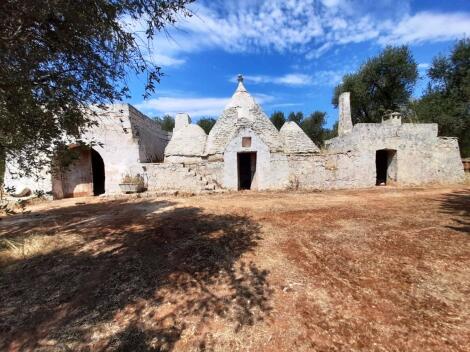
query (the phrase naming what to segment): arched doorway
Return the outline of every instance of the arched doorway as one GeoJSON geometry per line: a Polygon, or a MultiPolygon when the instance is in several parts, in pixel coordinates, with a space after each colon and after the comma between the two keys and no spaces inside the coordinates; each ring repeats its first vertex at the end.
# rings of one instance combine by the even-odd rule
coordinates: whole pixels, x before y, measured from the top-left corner
{"type": "Polygon", "coordinates": [[[103,160],[100,154],[95,150],[91,148],[91,157],[92,171],[93,193],[96,196],[105,193],[105,169],[103,160]]]}
{"type": "Polygon", "coordinates": [[[98,195],[105,193],[105,167],[104,162],[100,154],[95,150],[91,148],[79,146],[72,146],[69,148],[72,161],[68,164],[58,169],[53,176],[53,195],[55,199],[80,197],[98,195]]]}

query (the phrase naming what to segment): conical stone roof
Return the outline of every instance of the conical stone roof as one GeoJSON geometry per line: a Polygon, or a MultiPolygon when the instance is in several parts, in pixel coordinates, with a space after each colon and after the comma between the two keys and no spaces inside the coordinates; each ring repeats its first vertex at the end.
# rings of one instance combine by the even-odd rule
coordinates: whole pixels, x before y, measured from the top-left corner
{"type": "Polygon", "coordinates": [[[239,75],[237,88],[218,120],[211,130],[207,139],[206,150],[206,155],[223,154],[226,147],[241,128],[251,128],[269,148],[271,152],[282,152],[283,146],[279,133],[267,116],[246,89],[243,83],[243,78],[239,75]]]}
{"type": "Polygon", "coordinates": [[[243,83],[243,78],[239,77],[237,89],[226,106],[225,110],[232,108],[252,108],[257,105],[254,99],[248,92],[243,83]]]}
{"type": "Polygon", "coordinates": [[[292,121],[285,122],[280,131],[280,135],[284,145],[284,151],[289,154],[318,152],[319,149],[314,143],[297,124],[296,122],[292,121]]]}

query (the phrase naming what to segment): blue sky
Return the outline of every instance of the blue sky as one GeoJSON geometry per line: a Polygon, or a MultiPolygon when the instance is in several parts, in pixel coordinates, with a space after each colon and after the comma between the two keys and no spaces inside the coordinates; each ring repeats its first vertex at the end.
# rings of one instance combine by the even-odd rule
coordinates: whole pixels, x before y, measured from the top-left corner
{"type": "MultiPolygon", "coordinates": [[[[268,114],[278,109],[285,112],[301,111],[307,114],[316,110],[327,111],[329,127],[337,119],[337,112],[331,104],[333,87],[341,82],[342,75],[354,71],[369,57],[376,55],[386,45],[409,44],[422,76],[414,95],[419,95],[426,82],[425,77],[426,69],[438,53],[447,54],[457,39],[470,35],[470,0],[429,0],[425,1],[391,0],[366,0],[362,1],[342,0],[200,0],[191,6],[194,16],[190,18],[182,18],[165,33],[161,33],[150,43],[144,42],[148,58],[161,66],[165,75],[152,96],[144,101],[141,94],[145,82],[141,77],[129,76],[132,97],[128,101],[150,116],[188,112],[194,121],[203,116],[219,116],[236,87],[235,78],[238,73],[244,74],[246,87],[268,114]]],[[[131,23],[137,34],[142,26],[138,23],[131,23]]]]}

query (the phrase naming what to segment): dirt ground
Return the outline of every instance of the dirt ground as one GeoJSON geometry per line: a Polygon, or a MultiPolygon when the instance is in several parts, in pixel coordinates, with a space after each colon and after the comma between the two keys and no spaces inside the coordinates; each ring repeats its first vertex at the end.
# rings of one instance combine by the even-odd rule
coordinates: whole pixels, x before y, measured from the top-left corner
{"type": "Polygon", "coordinates": [[[0,350],[13,351],[470,351],[470,187],[458,188],[390,188],[302,193],[258,193],[248,192],[188,197],[106,199],[100,198],[69,199],[33,205],[27,213],[0,218],[0,236],[3,246],[0,252],[0,350]]]}

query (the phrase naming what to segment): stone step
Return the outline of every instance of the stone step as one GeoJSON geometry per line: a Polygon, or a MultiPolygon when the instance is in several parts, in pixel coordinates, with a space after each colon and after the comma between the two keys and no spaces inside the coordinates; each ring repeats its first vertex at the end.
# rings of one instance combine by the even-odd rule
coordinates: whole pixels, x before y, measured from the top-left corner
{"type": "Polygon", "coordinates": [[[183,168],[185,168],[190,175],[191,176],[195,177],[197,181],[201,182],[201,188],[206,191],[214,191],[218,189],[218,186],[212,182],[211,178],[206,176],[207,175],[200,175],[196,170],[186,166],[183,163],[183,168]]]}

